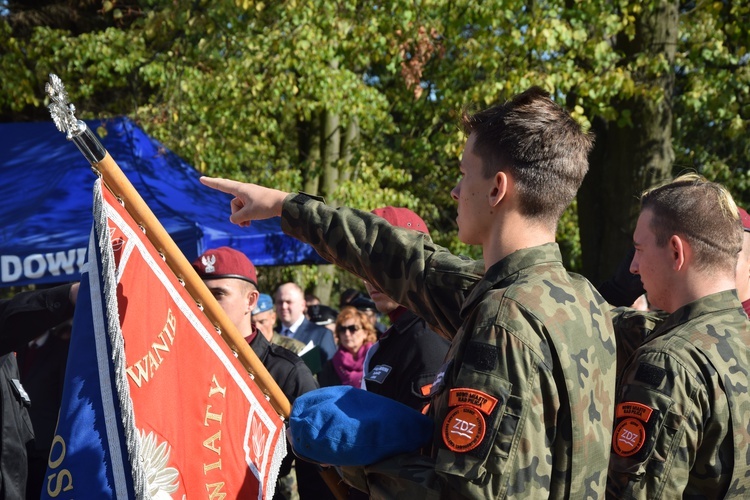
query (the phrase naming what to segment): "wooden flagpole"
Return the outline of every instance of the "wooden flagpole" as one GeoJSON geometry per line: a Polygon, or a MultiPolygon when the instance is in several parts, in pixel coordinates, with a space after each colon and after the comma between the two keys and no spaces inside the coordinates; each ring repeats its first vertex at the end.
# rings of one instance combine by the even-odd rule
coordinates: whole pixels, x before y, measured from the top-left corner
{"type": "Polygon", "coordinates": [[[220,306],[181,251],[116,163],[85,123],[74,116],[75,108],[70,104],[62,82],[56,75],[50,75],[50,81],[45,88],[52,101],[49,106],[52,117],[58,129],[67,133],[67,138],[73,141],[89,162],[94,170],[100,174],[107,187],[115,196],[124,201],[125,207],[137,224],[144,228],[148,238],[189,293],[203,309],[210,321],[219,329],[224,340],[237,356],[279,415],[287,420],[290,413],[290,403],[268,371],[220,306]]]}

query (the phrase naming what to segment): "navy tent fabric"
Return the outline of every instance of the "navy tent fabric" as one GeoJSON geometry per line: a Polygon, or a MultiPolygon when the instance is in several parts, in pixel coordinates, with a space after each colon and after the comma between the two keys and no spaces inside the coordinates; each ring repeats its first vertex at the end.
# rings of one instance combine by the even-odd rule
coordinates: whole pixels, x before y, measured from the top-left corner
{"type": "MultiPolygon", "coordinates": [[[[92,201],[95,176],[87,161],[73,143],[50,122],[38,123],[0,123],[0,275],[0,287],[67,282],[79,279],[92,222],[92,201]]],[[[86,121],[90,129],[99,135],[101,142],[190,262],[208,248],[230,246],[245,253],[258,266],[286,265],[324,262],[311,247],[283,234],[278,218],[255,222],[247,229],[229,223],[230,197],[200,185],[200,173],[148,135],[127,118],[86,121]]]]}

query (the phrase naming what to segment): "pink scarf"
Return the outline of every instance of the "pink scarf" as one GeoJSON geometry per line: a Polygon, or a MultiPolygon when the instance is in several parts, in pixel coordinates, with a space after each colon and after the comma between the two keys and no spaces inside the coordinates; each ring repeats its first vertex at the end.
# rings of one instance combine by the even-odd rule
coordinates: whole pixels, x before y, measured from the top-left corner
{"type": "Polygon", "coordinates": [[[355,355],[345,349],[340,347],[336,352],[332,358],[332,362],[335,372],[341,381],[341,385],[347,385],[358,388],[361,386],[361,382],[363,375],[363,366],[366,354],[369,349],[373,344],[370,342],[366,342],[355,355]]]}

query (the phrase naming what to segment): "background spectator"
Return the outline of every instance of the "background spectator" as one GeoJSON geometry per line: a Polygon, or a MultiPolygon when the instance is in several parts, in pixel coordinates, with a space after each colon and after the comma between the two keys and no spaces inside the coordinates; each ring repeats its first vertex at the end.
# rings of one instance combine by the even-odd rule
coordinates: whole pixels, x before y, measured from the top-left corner
{"type": "MultiPolygon", "coordinates": [[[[305,316],[306,305],[302,289],[297,284],[289,282],[282,285],[277,289],[275,300],[276,311],[280,321],[279,330],[280,335],[294,338],[307,346],[310,343],[319,349],[318,356],[321,368],[336,352],[336,346],[333,335],[329,329],[315,324],[308,320],[305,316]]],[[[316,374],[319,368],[311,367],[312,372],[316,374]]]]}
{"type": "Polygon", "coordinates": [[[348,385],[359,388],[362,382],[364,361],[367,352],[376,340],[376,332],[364,313],[351,306],[343,308],[336,321],[336,335],[338,339],[338,349],[330,361],[325,364],[317,377],[321,387],[337,385],[348,385]]]}

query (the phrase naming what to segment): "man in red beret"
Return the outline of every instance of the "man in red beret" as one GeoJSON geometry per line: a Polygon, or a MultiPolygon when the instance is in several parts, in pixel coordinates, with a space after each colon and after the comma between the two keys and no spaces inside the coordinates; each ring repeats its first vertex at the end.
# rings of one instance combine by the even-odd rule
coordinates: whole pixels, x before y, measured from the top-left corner
{"type": "MultiPolygon", "coordinates": [[[[252,315],[259,297],[257,286],[257,274],[254,264],[242,253],[229,247],[221,247],[207,251],[193,262],[193,266],[219,304],[232,322],[245,339],[276,382],[291,404],[301,395],[319,386],[304,361],[294,353],[278,345],[270,343],[253,322],[252,315]]],[[[324,495],[327,489],[312,464],[297,464],[298,486],[301,498],[318,498],[322,487],[324,495]]],[[[282,464],[276,489],[283,490],[283,485],[290,483],[287,478],[291,470],[293,454],[289,452],[282,464]]]]}
{"type": "MultiPolygon", "coordinates": [[[[390,398],[420,411],[429,403],[429,389],[441,367],[451,342],[431,330],[425,320],[407,309],[376,288],[367,281],[363,282],[378,311],[389,316],[392,326],[383,333],[378,341],[368,352],[365,360],[363,384],[364,389],[390,398]]],[[[425,222],[414,212],[406,208],[390,206],[373,210],[374,214],[380,216],[395,226],[414,230],[429,236],[429,231],[425,222]]]]}

